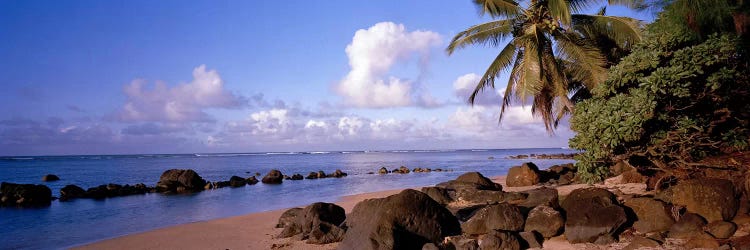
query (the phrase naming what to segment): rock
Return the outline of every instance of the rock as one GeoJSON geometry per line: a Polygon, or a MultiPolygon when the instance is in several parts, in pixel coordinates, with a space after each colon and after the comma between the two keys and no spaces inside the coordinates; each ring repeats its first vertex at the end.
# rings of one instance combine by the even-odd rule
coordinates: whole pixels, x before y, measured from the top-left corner
{"type": "Polygon", "coordinates": [[[548,206],[554,208],[559,208],[559,200],[558,191],[553,188],[542,187],[537,189],[526,191],[527,197],[519,206],[529,208],[540,206],[548,206]]]}
{"type": "Polygon", "coordinates": [[[60,192],[60,201],[67,201],[73,199],[79,198],[83,198],[85,195],[86,191],[80,187],[75,185],[67,185],[61,189],[60,192]]]}
{"type": "Polygon", "coordinates": [[[652,239],[640,236],[634,236],[633,240],[622,250],[635,250],[643,248],[658,248],[660,247],[660,243],[652,239]]]}
{"type": "Polygon", "coordinates": [[[42,180],[43,182],[56,181],[60,180],[61,179],[57,176],[53,174],[48,174],[44,176],[43,175],[42,180]]]}
{"type": "MultiPolygon", "coordinates": [[[[450,198],[456,201],[460,201],[465,202],[471,204],[493,204],[506,201],[515,197],[506,193],[502,191],[485,190],[467,189],[459,189],[459,190],[448,192],[450,198]]],[[[525,194],[524,196],[521,199],[525,198],[525,194]]]]}
{"type": "Polygon", "coordinates": [[[259,182],[255,176],[252,176],[248,178],[247,177],[246,181],[248,185],[254,185],[258,183],[259,182]]]}
{"type": "Polygon", "coordinates": [[[284,228],[278,237],[283,238],[290,237],[298,234],[302,234],[302,240],[306,239],[307,243],[316,244],[326,244],[340,241],[343,238],[344,232],[339,226],[346,218],[344,209],[337,205],[330,203],[317,202],[310,205],[299,211],[288,210],[279,218],[279,224],[283,224],[284,228]],[[294,215],[294,218],[288,218],[294,215]]]}
{"type": "Polygon", "coordinates": [[[688,238],[698,233],[703,232],[703,228],[706,224],[706,220],[699,215],[692,213],[686,213],[681,217],[679,221],[672,225],[669,230],[669,237],[672,238],[682,238],[680,239],[688,238]]]}
{"type": "Polygon", "coordinates": [[[302,175],[297,173],[297,174],[292,175],[290,179],[291,180],[302,180],[304,179],[304,175],[303,177],[302,175]]]}
{"type": "Polygon", "coordinates": [[[521,243],[517,237],[513,234],[509,232],[505,231],[500,231],[494,230],[486,234],[479,237],[479,248],[483,250],[493,250],[497,249],[508,250],[521,250],[521,243]]]}
{"type": "Polygon", "coordinates": [[[204,184],[204,190],[208,190],[215,189],[216,187],[214,183],[208,182],[207,182],[205,186],[204,184]]]}
{"type": "Polygon", "coordinates": [[[339,178],[347,176],[348,174],[344,172],[339,169],[337,169],[332,175],[332,177],[339,178]]]}
{"type": "Polygon", "coordinates": [[[325,172],[323,171],[318,171],[317,174],[317,178],[320,179],[329,177],[325,174],[325,172]]]}
{"type": "Polygon", "coordinates": [[[276,226],[276,228],[283,228],[287,226],[292,224],[300,213],[303,211],[303,208],[292,208],[287,210],[280,216],[280,217],[276,226]]]}
{"type": "Polygon", "coordinates": [[[23,207],[44,206],[48,206],[51,204],[52,196],[51,190],[45,185],[24,184],[19,184],[4,182],[0,183],[0,193],[3,195],[0,198],[0,206],[19,206],[23,207]]]}
{"type": "Polygon", "coordinates": [[[634,198],[625,200],[624,205],[632,210],[636,216],[636,220],[632,226],[639,232],[643,233],[667,231],[675,223],[673,218],[667,207],[663,202],[649,198],[634,198]]]}
{"type": "Polygon", "coordinates": [[[108,191],[106,187],[106,185],[101,185],[96,187],[88,188],[85,195],[86,198],[99,199],[103,199],[107,197],[108,197],[108,191]]]}
{"type": "Polygon", "coordinates": [[[686,243],[684,244],[685,249],[698,249],[696,248],[705,249],[718,249],[720,245],[712,236],[704,232],[700,232],[688,238],[686,243]]]}
{"type": "Polygon", "coordinates": [[[450,198],[446,189],[438,187],[422,187],[421,191],[437,202],[442,205],[448,204],[448,203],[452,202],[452,199],[450,198]]]}
{"type": "Polygon", "coordinates": [[[286,180],[291,180],[291,176],[285,175],[283,175],[283,179],[286,180]]]}
{"type": "Polygon", "coordinates": [[[737,225],[731,222],[721,221],[715,221],[710,223],[706,226],[707,228],[707,232],[716,238],[721,239],[725,239],[729,238],[733,236],[737,229],[737,225]]]}
{"type": "Polygon", "coordinates": [[[485,234],[493,230],[519,231],[523,230],[524,222],[525,220],[523,215],[516,206],[506,203],[499,203],[501,204],[490,205],[476,211],[472,217],[461,225],[463,233],[471,235],[485,234]]]}
{"type": "Polygon", "coordinates": [[[461,250],[478,250],[479,246],[477,241],[478,240],[461,236],[460,236],[458,237],[450,237],[449,246],[450,249],[461,250]]]}
{"type": "Polygon", "coordinates": [[[637,170],[633,169],[622,173],[621,176],[621,184],[632,183],[644,183],[647,181],[647,177],[646,177],[637,171],[637,170]]]}
{"type": "Polygon", "coordinates": [[[230,182],[229,184],[230,186],[235,188],[238,187],[244,187],[247,183],[246,179],[243,178],[238,176],[232,176],[229,181],[230,182]]]}
{"type": "Polygon", "coordinates": [[[403,166],[399,167],[399,168],[392,171],[394,173],[406,174],[410,173],[410,172],[409,168],[405,167],[406,166],[403,166]]]}
{"type": "Polygon", "coordinates": [[[681,180],[675,185],[657,194],[656,198],[681,206],[685,206],[688,212],[699,214],[709,222],[720,220],[730,221],[735,215],[738,208],[738,200],[735,195],[734,187],[731,181],[722,179],[693,179],[691,180],[681,180]]]}
{"type": "Polygon", "coordinates": [[[423,245],[421,249],[424,250],[441,250],[433,243],[427,243],[423,245]]]}
{"type": "Polygon", "coordinates": [[[539,171],[536,165],[530,162],[527,162],[520,166],[516,166],[509,169],[506,180],[506,185],[509,187],[515,187],[530,186],[538,184],[540,182],[540,178],[539,171]]]}
{"type": "Polygon", "coordinates": [[[186,170],[178,169],[171,169],[164,172],[161,176],[156,186],[157,191],[162,192],[195,192],[204,190],[204,186],[206,185],[206,181],[199,175],[194,171],[190,169],[186,170]]]}
{"type": "Polygon", "coordinates": [[[228,181],[218,181],[220,182],[215,182],[214,185],[214,189],[217,189],[226,187],[230,186],[230,182],[228,181]]]}
{"type": "MultiPolygon", "coordinates": [[[[543,240],[542,236],[537,232],[533,231],[529,232],[520,232],[519,234],[521,249],[534,248],[542,248],[542,244],[543,240]]],[[[504,249],[506,248],[502,248],[500,249],[504,249]]]]}
{"type": "Polygon", "coordinates": [[[534,208],[530,211],[525,223],[524,231],[529,232],[535,231],[540,233],[544,238],[548,238],[556,236],[559,234],[565,225],[565,220],[560,212],[551,207],[542,205],[534,208]]]}
{"type": "Polygon", "coordinates": [[[390,172],[384,167],[383,167],[379,169],[378,173],[381,174],[387,174],[390,172]]]}
{"type": "Polygon", "coordinates": [[[615,232],[627,221],[627,219],[624,209],[617,204],[614,194],[604,189],[598,188],[582,188],[572,191],[562,203],[561,205],[567,216],[567,220],[565,224],[565,237],[572,243],[584,243],[588,242],[600,244],[610,243],[614,241],[615,232]]]}
{"type": "Polygon", "coordinates": [[[314,172],[310,172],[306,178],[307,179],[318,179],[318,173],[314,172]]]}
{"type": "Polygon", "coordinates": [[[460,190],[464,189],[477,190],[485,190],[502,191],[502,185],[493,182],[489,179],[477,172],[468,172],[457,177],[457,179],[446,182],[441,183],[436,185],[436,186],[451,190],[460,190]]]}
{"type": "Polygon", "coordinates": [[[283,175],[279,170],[273,169],[267,175],[262,178],[262,183],[267,184],[281,184],[283,181],[283,175]]]}
{"type": "Polygon", "coordinates": [[[461,233],[461,229],[458,220],[445,208],[425,194],[411,189],[407,189],[395,195],[379,199],[369,199],[358,203],[354,208],[345,222],[347,229],[344,239],[339,245],[339,249],[418,249],[427,243],[440,243],[445,236],[457,235],[461,233]]]}

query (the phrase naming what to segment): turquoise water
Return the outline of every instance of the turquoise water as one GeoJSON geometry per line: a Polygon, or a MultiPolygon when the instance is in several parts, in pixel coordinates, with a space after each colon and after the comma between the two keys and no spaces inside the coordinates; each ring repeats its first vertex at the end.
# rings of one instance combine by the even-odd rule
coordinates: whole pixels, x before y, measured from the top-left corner
{"type": "MultiPolygon", "coordinates": [[[[264,174],[273,169],[279,169],[286,175],[322,170],[328,173],[340,169],[348,173],[348,177],[293,181],[286,181],[280,185],[259,184],[240,188],[226,188],[187,195],[173,195],[151,194],[111,198],[103,200],[78,199],[68,202],[53,201],[50,207],[32,209],[0,208],[0,249],[56,249],[168,226],[257,212],[305,205],[317,201],[333,202],[342,196],[401,188],[428,186],[452,179],[465,172],[478,171],[487,176],[504,175],[510,167],[530,160],[512,160],[504,157],[517,154],[570,153],[574,151],[563,149],[497,149],[487,150],[400,151],[364,152],[327,152],[163,155],[128,155],[0,157],[0,181],[49,185],[56,197],[63,186],[73,184],[86,188],[108,183],[127,184],[143,183],[154,186],[162,172],[172,168],[193,169],[209,182],[227,180],[233,175],[248,177],[257,172],[264,174]],[[403,165],[412,169],[417,167],[449,169],[453,172],[442,172],[378,175],[369,175],[384,166],[391,169],[403,165]],[[41,177],[46,174],[57,174],[62,180],[43,184],[41,177]]],[[[541,169],[572,160],[533,160],[541,169]]]]}

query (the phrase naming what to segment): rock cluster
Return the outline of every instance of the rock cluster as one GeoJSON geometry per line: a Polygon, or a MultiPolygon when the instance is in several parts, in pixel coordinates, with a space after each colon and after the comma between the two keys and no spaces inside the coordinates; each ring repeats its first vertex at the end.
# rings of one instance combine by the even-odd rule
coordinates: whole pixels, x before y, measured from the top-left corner
{"type": "Polygon", "coordinates": [[[538,159],[572,159],[579,154],[574,153],[568,154],[561,153],[557,154],[532,154],[526,155],[526,154],[510,156],[506,157],[509,159],[527,159],[531,158],[538,159]]]}
{"type": "MultiPolygon", "coordinates": [[[[439,172],[448,171],[450,170],[445,170],[441,168],[431,169],[433,168],[422,168],[420,167],[414,168],[410,170],[408,167],[404,166],[399,166],[401,167],[391,170],[389,170],[385,167],[381,167],[377,172],[379,174],[383,174],[396,173],[400,174],[417,173],[422,173],[439,172]]],[[[375,172],[371,172],[368,174],[374,174],[375,172]]]]}
{"type": "Polygon", "coordinates": [[[28,207],[47,206],[51,203],[52,197],[52,192],[46,185],[23,184],[19,184],[4,182],[0,183],[0,206],[13,206],[28,207]]]}

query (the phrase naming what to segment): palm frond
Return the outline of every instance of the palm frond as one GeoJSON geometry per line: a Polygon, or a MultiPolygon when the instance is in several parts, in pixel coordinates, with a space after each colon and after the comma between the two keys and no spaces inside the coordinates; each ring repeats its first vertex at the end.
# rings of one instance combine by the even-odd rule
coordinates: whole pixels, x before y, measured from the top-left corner
{"type": "Polygon", "coordinates": [[[569,26],[571,22],[571,9],[568,1],[564,0],[550,0],[546,1],[549,12],[553,19],[558,20],[565,26],[569,26]]]}
{"type": "Polygon", "coordinates": [[[515,43],[511,40],[504,48],[490,65],[470,96],[468,100],[473,106],[476,96],[483,91],[487,87],[495,88],[494,82],[500,72],[505,69],[509,67],[513,63],[516,52],[516,48],[515,43]]]}
{"type": "Polygon", "coordinates": [[[602,35],[611,39],[617,43],[622,48],[629,48],[641,39],[641,31],[644,24],[639,20],[632,18],[616,16],[592,15],[587,15],[577,14],[572,16],[573,24],[573,28],[580,33],[584,35],[593,36],[602,35]]]}
{"type": "Polygon", "coordinates": [[[500,20],[492,21],[473,26],[457,34],[452,40],[446,50],[449,55],[453,53],[457,49],[471,45],[480,44],[484,45],[497,46],[505,39],[512,36],[513,24],[516,19],[504,19],[500,20]]]}
{"type": "Polygon", "coordinates": [[[498,124],[502,121],[503,117],[506,107],[510,105],[512,100],[515,96],[514,95],[516,86],[519,79],[520,74],[521,70],[521,64],[523,60],[524,54],[525,54],[523,50],[518,50],[515,61],[512,67],[509,75],[509,79],[503,97],[500,113],[499,112],[498,124]]]}
{"type": "Polygon", "coordinates": [[[618,5],[625,6],[632,9],[639,10],[644,10],[648,8],[649,8],[650,4],[645,0],[608,0],[608,4],[613,5],[618,5]]]}
{"type": "Polygon", "coordinates": [[[497,17],[514,17],[518,15],[523,12],[517,1],[509,0],[474,0],[474,3],[479,7],[479,11],[481,15],[487,14],[494,18],[497,17]]]}
{"type": "Polygon", "coordinates": [[[566,64],[567,73],[572,80],[580,82],[588,88],[592,88],[606,79],[606,71],[605,67],[606,61],[604,56],[597,48],[585,43],[585,40],[578,38],[575,34],[565,33],[559,33],[555,35],[557,44],[556,48],[557,54],[566,64]]]}

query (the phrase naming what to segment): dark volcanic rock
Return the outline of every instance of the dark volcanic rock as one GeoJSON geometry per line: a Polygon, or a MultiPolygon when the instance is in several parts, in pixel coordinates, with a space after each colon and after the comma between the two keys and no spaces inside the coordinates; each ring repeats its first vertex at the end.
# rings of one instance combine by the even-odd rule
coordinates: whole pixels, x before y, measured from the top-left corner
{"type": "Polygon", "coordinates": [[[447,190],[443,188],[437,187],[422,187],[421,191],[440,204],[443,205],[450,203],[452,200],[448,194],[447,190]]]}
{"type": "Polygon", "coordinates": [[[625,200],[624,205],[632,210],[636,216],[636,220],[633,225],[636,230],[643,233],[667,231],[674,223],[674,220],[671,215],[666,206],[663,202],[649,198],[642,197],[644,198],[634,198],[625,200]]]}
{"type": "Polygon", "coordinates": [[[258,183],[259,182],[255,176],[252,176],[248,178],[247,177],[246,181],[248,185],[254,185],[258,183]]]}
{"type": "Polygon", "coordinates": [[[61,179],[57,176],[53,174],[48,174],[42,177],[42,181],[46,182],[53,181],[57,181],[61,179]]]}
{"type": "Polygon", "coordinates": [[[307,175],[306,179],[318,179],[318,173],[316,172],[311,172],[307,175]]]}
{"type": "Polygon", "coordinates": [[[157,191],[162,192],[195,192],[204,190],[206,182],[203,178],[194,171],[190,169],[186,170],[178,169],[171,169],[164,172],[161,176],[156,186],[157,191]]]}
{"type": "Polygon", "coordinates": [[[535,231],[540,233],[545,238],[553,237],[559,234],[565,225],[565,221],[561,213],[553,208],[548,206],[539,206],[534,208],[530,211],[525,223],[524,231],[529,232],[535,231]]]}
{"type": "Polygon", "coordinates": [[[326,244],[340,241],[343,237],[344,233],[344,229],[338,227],[346,218],[344,209],[337,205],[330,203],[317,202],[310,205],[301,210],[289,209],[280,217],[278,226],[282,225],[284,229],[278,236],[282,238],[289,237],[302,233],[302,239],[306,239],[307,243],[316,244],[326,244]]]}
{"type": "Polygon", "coordinates": [[[509,169],[506,180],[506,185],[509,187],[513,187],[530,186],[538,184],[540,181],[540,176],[538,167],[531,162],[527,162],[520,166],[516,166],[509,169]]]}
{"type": "Polygon", "coordinates": [[[448,249],[465,250],[477,250],[480,248],[476,239],[470,238],[463,236],[457,236],[455,237],[448,237],[448,242],[447,247],[448,249]]]}
{"type": "Polygon", "coordinates": [[[457,177],[457,179],[446,182],[441,183],[435,186],[445,188],[451,190],[460,190],[464,189],[479,190],[485,190],[502,191],[502,185],[493,182],[489,179],[477,172],[468,172],[457,177]]]}
{"type": "Polygon", "coordinates": [[[617,204],[614,194],[604,189],[598,188],[583,188],[572,191],[562,203],[561,205],[566,213],[567,217],[565,225],[565,237],[572,243],[583,243],[590,242],[600,244],[606,244],[614,241],[615,232],[627,221],[627,218],[624,209],[617,204]]]}
{"type": "Polygon", "coordinates": [[[664,191],[657,194],[657,198],[678,205],[685,206],[688,212],[696,213],[700,215],[710,222],[720,220],[730,221],[735,215],[739,207],[732,182],[728,180],[720,179],[694,179],[690,180],[681,180],[674,186],[670,187],[664,191]]]}
{"type": "Polygon", "coordinates": [[[529,232],[520,232],[519,234],[521,249],[534,248],[542,248],[542,244],[543,240],[542,236],[537,232],[533,231],[529,232]]]}
{"type": "Polygon", "coordinates": [[[247,180],[241,177],[237,176],[232,176],[231,178],[230,176],[229,185],[232,187],[243,187],[247,184],[247,180]]]}
{"type": "Polygon", "coordinates": [[[83,198],[85,195],[86,191],[80,187],[79,187],[75,185],[67,185],[61,189],[60,192],[60,201],[67,201],[73,199],[79,198],[83,198]]]}
{"type": "Polygon", "coordinates": [[[325,173],[324,171],[318,171],[317,174],[317,178],[326,178],[328,177],[325,173]]]}
{"type": "Polygon", "coordinates": [[[487,234],[480,236],[479,241],[479,248],[483,250],[487,249],[518,250],[522,249],[521,246],[522,245],[518,238],[513,233],[505,231],[493,230],[487,234]]]}
{"type": "Polygon", "coordinates": [[[267,175],[262,178],[262,183],[267,184],[281,184],[283,181],[283,175],[279,170],[273,169],[267,175]]]}
{"type": "Polygon", "coordinates": [[[691,213],[686,213],[675,223],[670,227],[669,232],[669,237],[672,238],[682,238],[682,239],[691,237],[696,234],[703,232],[703,227],[707,224],[704,218],[697,214],[691,213]]]}
{"type": "Polygon", "coordinates": [[[427,243],[439,243],[447,236],[460,234],[461,230],[458,220],[445,208],[425,194],[414,190],[407,189],[398,194],[380,199],[368,199],[357,204],[350,214],[345,223],[348,228],[344,239],[338,249],[418,249],[427,243]]]}
{"type": "Polygon", "coordinates": [[[381,167],[378,172],[380,174],[388,174],[389,172],[385,167],[381,167]]]}
{"type": "Polygon", "coordinates": [[[462,230],[466,234],[474,235],[487,233],[493,230],[520,231],[523,230],[524,222],[525,220],[523,215],[516,206],[506,203],[499,203],[501,204],[490,205],[476,211],[472,217],[461,225],[462,230]]]}
{"type": "Polygon", "coordinates": [[[736,232],[737,228],[735,224],[731,222],[721,221],[716,221],[709,223],[706,227],[708,232],[714,237],[720,239],[726,239],[732,236],[736,232]]]}
{"type": "Polygon", "coordinates": [[[332,177],[339,178],[347,176],[348,174],[344,172],[339,169],[337,169],[337,171],[336,169],[332,175],[332,177]]]}
{"type": "Polygon", "coordinates": [[[39,206],[49,206],[52,199],[52,192],[46,185],[23,184],[19,184],[4,182],[0,183],[0,193],[3,195],[0,198],[0,205],[5,206],[20,206],[24,207],[39,206]]]}
{"type": "Polygon", "coordinates": [[[304,178],[305,177],[300,174],[295,174],[291,176],[290,180],[303,180],[304,178]]]}
{"type": "Polygon", "coordinates": [[[522,207],[531,208],[543,205],[544,206],[548,206],[554,208],[559,208],[559,198],[558,191],[553,188],[542,187],[537,189],[530,190],[525,192],[527,195],[526,199],[518,205],[522,207]]]}

